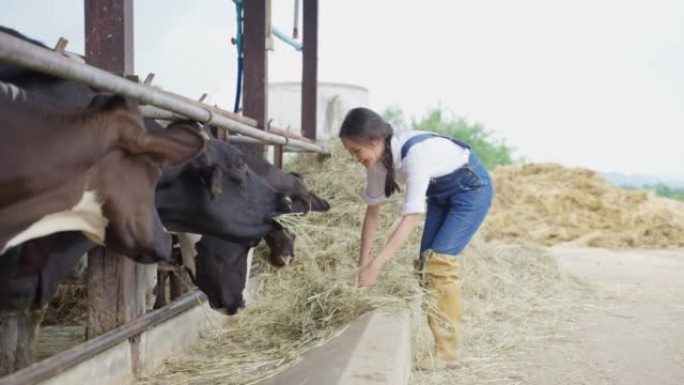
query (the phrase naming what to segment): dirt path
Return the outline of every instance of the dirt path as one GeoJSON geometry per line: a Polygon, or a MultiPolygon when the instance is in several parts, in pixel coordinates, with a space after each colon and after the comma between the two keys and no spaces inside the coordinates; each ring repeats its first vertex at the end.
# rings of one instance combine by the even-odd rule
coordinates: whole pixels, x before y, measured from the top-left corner
{"type": "Polygon", "coordinates": [[[589,248],[551,248],[550,252],[557,257],[562,268],[590,282],[612,294],[598,300],[596,305],[583,309],[568,340],[551,345],[530,358],[531,368],[525,384],[542,385],[558,384],[673,385],[684,385],[684,251],[613,251],[589,248]]]}

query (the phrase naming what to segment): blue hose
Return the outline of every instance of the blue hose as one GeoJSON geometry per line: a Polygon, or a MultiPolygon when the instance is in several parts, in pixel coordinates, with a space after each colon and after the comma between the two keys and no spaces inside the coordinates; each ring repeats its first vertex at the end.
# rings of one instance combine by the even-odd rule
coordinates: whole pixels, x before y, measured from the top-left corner
{"type": "Polygon", "coordinates": [[[233,0],[236,6],[237,26],[237,31],[235,40],[235,44],[237,49],[237,78],[235,102],[233,112],[238,113],[240,106],[242,84],[243,62],[243,32],[242,28],[243,16],[243,0],[233,0]]]}

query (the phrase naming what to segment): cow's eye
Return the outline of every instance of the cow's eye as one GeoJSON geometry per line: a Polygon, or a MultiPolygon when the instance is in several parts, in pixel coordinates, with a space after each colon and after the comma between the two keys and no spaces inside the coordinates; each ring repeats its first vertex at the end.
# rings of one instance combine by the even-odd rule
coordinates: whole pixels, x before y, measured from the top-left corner
{"type": "Polygon", "coordinates": [[[238,158],[236,162],[236,166],[237,168],[242,169],[246,168],[246,162],[244,157],[242,156],[238,158]]]}
{"type": "Polygon", "coordinates": [[[246,171],[246,166],[243,165],[242,167],[230,167],[226,173],[229,179],[233,182],[238,184],[242,184],[244,182],[246,171]]]}

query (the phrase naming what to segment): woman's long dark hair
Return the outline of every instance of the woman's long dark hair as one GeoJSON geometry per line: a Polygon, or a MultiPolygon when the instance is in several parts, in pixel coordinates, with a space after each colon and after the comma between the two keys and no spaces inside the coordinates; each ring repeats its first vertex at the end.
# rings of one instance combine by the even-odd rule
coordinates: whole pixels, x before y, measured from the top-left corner
{"type": "Polygon", "coordinates": [[[388,197],[399,189],[396,179],[391,148],[391,139],[393,135],[393,130],[390,124],[385,121],[382,117],[370,109],[361,107],[352,109],[348,112],[340,128],[339,137],[347,139],[357,143],[368,144],[378,140],[383,140],[384,144],[384,150],[380,161],[387,171],[385,183],[385,196],[388,197]]]}

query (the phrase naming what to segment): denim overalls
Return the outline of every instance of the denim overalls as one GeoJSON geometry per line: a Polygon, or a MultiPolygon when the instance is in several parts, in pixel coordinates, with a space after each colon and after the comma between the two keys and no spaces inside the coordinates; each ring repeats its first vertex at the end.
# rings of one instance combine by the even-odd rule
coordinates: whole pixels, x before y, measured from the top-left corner
{"type": "Polygon", "coordinates": [[[469,145],[457,139],[435,134],[428,133],[414,136],[404,143],[401,149],[401,157],[402,161],[412,146],[427,139],[435,137],[442,137],[450,140],[460,146],[470,150],[470,155],[467,164],[447,175],[432,179],[427,190],[427,211],[420,249],[422,260],[425,251],[430,249],[437,253],[455,256],[460,254],[482,223],[491,205],[493,194],[492,184],[488,172],[469,145]]]}

